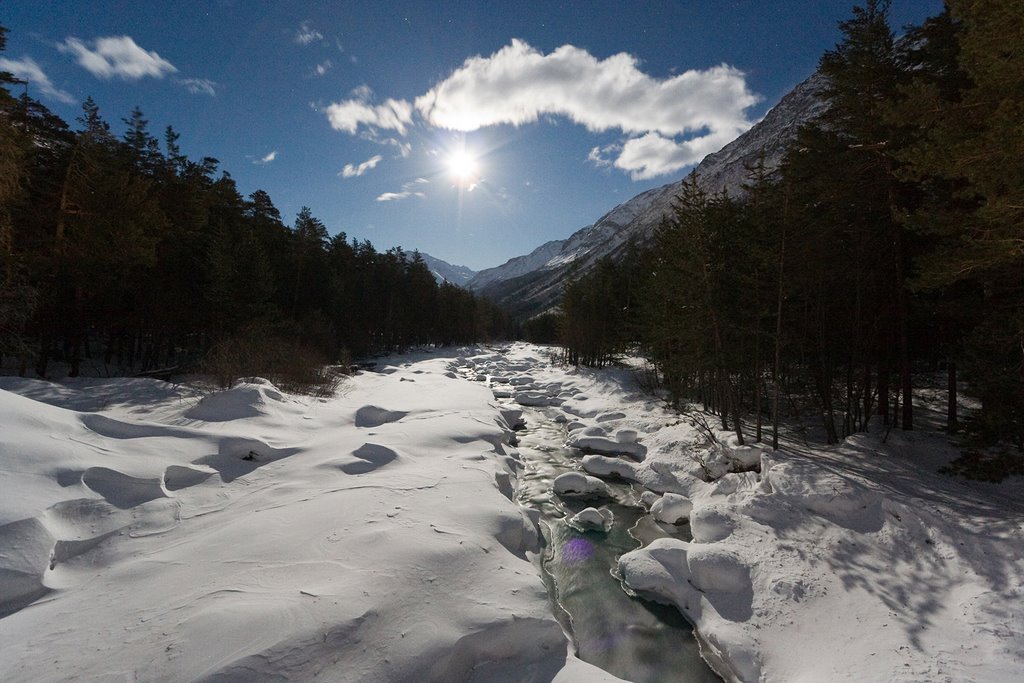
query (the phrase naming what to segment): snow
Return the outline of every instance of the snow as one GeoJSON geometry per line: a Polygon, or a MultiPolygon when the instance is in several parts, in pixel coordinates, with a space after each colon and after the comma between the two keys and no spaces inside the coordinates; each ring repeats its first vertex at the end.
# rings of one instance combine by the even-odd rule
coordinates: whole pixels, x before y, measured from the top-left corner
{"type": "Polygon", "coordinates": [[[658,521],[674,525],[688,522],[692,509],[692,502],[683,495],[672,493],[665,493],[651,505],[650,512],[658,521]]]}
{"type": "MultiPolygon", "coordinates": [[[[574,370],[552,365],[544,348],[517,343],[506,348],[442,350],[389,358],[380,371],[353,376],[332,398],[295,397],[256,377],[216,394],[147,379],[40,381],[0,377],[0,680],[130,679],[157,680],[309,678],[344,681],[617,681],[573,656],[532,560],[540,549],[537,514],[515,504],[516,482],[524,467],[511,431],[523,422],[518,397],[535,395],[545,415],[565,429],[565,446],[593,451],[553,484],[557,495],[601,495],[604,476],[636,481],[643,503],[663,524],[687,521],[692,541],[661,537],[621,557],[618,569],[627,590],[675,606],[695,625],[704,658],[729,681],[1003,681],[1024,679],[1024,483],[1015,479],[999,485],[966,482],[936,473],[957,452],[938,433],[859,433],[834,448],[786,440],[780,450],[737,442],[730,434],[699,428],[638,389],[630,369],[574,370]]],[[[581,529],[606,529],[608,510],[594,506],[567,520],[581,529]]]]}
{"type": "Polygon", "coordinates": [[[479,271],[467,282],[467,288],[473,291],[478,291],[491,284],[520,276],[542,267],[561,251],[565,240],[554,240],[541,245],[528,254],[512,258],[501,265],[479,271]]]}
{"type": "Polygon", "coordinates": [[[613,513],[606,508],[598,508],[588,507],[576,514],[569,520],[569,524],[580,530],[596,530],[604,532],[611,528],[614,518],[613,513]]]}
{"type": "Polygon", "coordinates": [[[556,477],[553,483],[553,490],[557,495],[565,497],[576,497],[583,498],[602,497],[607,495],[607,490],[602,480],[596,477],[582,474],[577,472],[567,472],[556,477]]]}
{"type": "Polygon", "coordinates": [[[463,287],[471,280],[476,273],[475,271],[465,266],[451,264],[441,259],[432,256],[421,251],[419,255],[434,277],[438,284],[448,282],[463,287]]]}
{"type": "MultiPolygon", "coordinates": [[[[578,436],[569,437],[568,444],[573,447],[578,448],[586,452],[609,455],[625,455],[642,462],[646,453],[646,447],[635,442],[624,441],[599,435],[582,434],[578,436]]],[[[633,430],[627,430],[635,434],[633,430]]]]}
{"type": "Polygon", "coordinates": [[[617,458],[592,454],[583,457],[581,464],[584,471],[599,477],[617,477],[630,480],[635,480],[635,469],[631,463],[617,458]]]}
{"type": "Polygon", "coordinates": [[[545,393],[530,391],[522,391],[514,393],[514,399],[519,405],[536,407],[541,406],[547,406],[552,404],[552,399],[545,393]]]}
{"type": "Polygon", "coordinates": [[[499,413],[486,386],[448,377],[448,358],[432,353],[393,364],[389,373],[367,373],[350,379],[338,396],[326,400],[289,396],[263,380],[207,395],[153,380],[113,379],[61,384],[7,378],[0,383],[0,557],[0,679],[10,681],[63,680],[311,679],[346,681],[555,680],[565,682],[618,680],[574,658],[548,604],[543,582],[526,554],[540,549],[535,519],[510,500],[498,482],[515,450],[506,443],[513,412],[499,413]]]}
{"type": "MultiPolygon", "coordinates": [[[[590,271],[603,257],[621,255],[629,244],[649,244],[656,228],[665,216],[672,216],[674,203],[681,191],[681,179],[663,186],[645,191],[618,205],[592,224],[578,230],[564,240],[549,242],[538,247],[528,254],[511,259],[501,266],[479,271],[467,285],[469,289],[486,293],[502,304],[538,313],[555,308],[566,280],[590,271]],[[529,286],[501,286],[517,281],[530,281],[529,286]]],[[[761,157],[768,169],[777,167],[801,126],[817,119],[827,110],[828,103],[818,95],[828,85],[826,77],[816,72],[790,91],[751,128],[718,151],[708,155],[694,169],[697,182],[709,195],[724,191],[733,196],[744,195],[743,185],[749,181],[749,168],[761,157]]]]}
{"type": "Polygon", "coordinates": [[[563,404],[546,410],[565,414],[566,445],[580,447],[592,439],[645,445],[646,455],[639,463],[622,451],[582,456],[574,487],[589,477],[621,477],[645,487],[641,499],[661,521],[674,522],[688,516],[692,542],[664,537],[621,557],[619,571],[630,591],[674,605],[695,624],[705,659],[728,680],[760,681],[886,680],[891,681],[1004,681],[1024,678],[1024,503],[1024,482],[1017,480],[998,485],[967,482],[936,473],[956,452],[940,433],[860,433],[834,448],[787,440],[778,452],[760,444],[739,446],[733,434],[699,429],[639,389],[629,369],[575,370],[552,366],[544,349],[517,344],[501,357],[475,360],[477,369],[498,374],[503,364],[527,365],[536,382],[559,382],[563,404]]]}

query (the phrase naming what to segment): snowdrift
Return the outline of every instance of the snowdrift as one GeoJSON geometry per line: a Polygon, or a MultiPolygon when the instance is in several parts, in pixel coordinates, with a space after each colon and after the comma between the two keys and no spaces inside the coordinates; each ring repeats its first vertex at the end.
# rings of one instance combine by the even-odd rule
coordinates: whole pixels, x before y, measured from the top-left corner
{"type": "Polygon", "coordinates": [[[1024,485],[967,483],[935,473],[956,452],[939,436],[920,433],[863,434],[831,449],[792,441],[776,452],[696,428],[637,389],[629,370],[576,371],[554,366],[540,347],[516,346],[392,358],[379,372],[358,375],[333,399],[294,398],[257,378],[211,396],[151,380],[83,380],[59,384],[0,377],[0,680],[13,681],[93,679],[202,680],[311,679],[347,681],[617,681],[573,656],[531,558],[541,544],[535,517],[515,503],[520,456],[513,444],[527,404],[564,429],[565,444],[579,451],[579,470],[560,480],[553,494],[595,499],[569,522],[599,532],[609,522],[601,501],[603,479],[625,479],[642,488],[651,523],[688,529],[693,539],[660,538],[619,558],[623,589],[674,606],[696,626],[704,658],[729,681],[1000,681],[1024,679],[1024,485]]]}
{"type": "Polygon", "coordinates": [[[98,380],[60,385],[8,378],[1,380],[0,428],[0,680],[9,681],[94,679],[231,680],[452,681],[457,680],[596,681],[617,679],[571,657],[560,624],[551,616],[543,584],[526,553],[538,549],[536,523],[502,492],[497,474],[507,472],[509,427],[483,387],[451,378],[446,359],[430,358],[353,378],[341,396],[325,400],[290,397],[260,378],[205,397],[152,380],[98,380]]]}

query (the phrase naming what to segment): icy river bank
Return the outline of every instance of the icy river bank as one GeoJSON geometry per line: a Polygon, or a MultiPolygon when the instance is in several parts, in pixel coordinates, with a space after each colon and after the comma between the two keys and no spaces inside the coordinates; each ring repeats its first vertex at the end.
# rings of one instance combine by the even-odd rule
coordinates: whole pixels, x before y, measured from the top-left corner
{"type": "Polygon", "coordinates": [[[702,656],[727,679],[750,681],[1003,681],[1024,678],[1024,487],[1014,480],[999,486],[965,482],[935,473],[956,452],[943,438],[925,433],[860,434],[831,449],[790,442],[778,453],[737,446],[726,433],[701,431],[638,388],[630,367],[578,371],[551,363],[546,348],[517,343],[506,347],[431,350],[381,360],[376,370],[353,376],[334,397],[290,396],[262,378],[251,378],[222,393],[149,379],[105,378],[59,381],[0,377],[0,678],[6,682],[94,680],[307,680],[415,682],[609,683],[620,679],[579,656],[635,680],[649,680],[692,659],[692,634],[672,609],[695,625],[702,656]],[[518,411],[525,411],[528,427],[513,446],[518,411]],[[667,606],[665,610],[629,597],[622,587],[667,606]],[[538,561],[558,595],[554,610],[538,561]]]}
{"type": "MultiPolygon", "coordinates": [[[[937,470],[959,453],[940,433],[867,432],[828,448],[790,439],[780,451],[738,444],[734,435],[716,430],[709,415],[698,428],[638,388],[635,373],[628,366],[597,371],[559,367],[543,348],[519,344],[496,354],[482,354],[455,364],[466,377],[489,386],[499,402],[518,404],[534,422],[535,433],[524,435],[518,456],[527,467],[522,482],[524,499],[548,517],[550,548],[545,562],[559,602],[571,616],[571,629],[581,658],[638,680],[655,675],[641,665],[652,651],[690,661],[690,630],[669,618],[656,618],[622,639],[632,617],[611,617],[594,608],[601,600],[619,612],[616,582],[602,582],[603,567],[585,581],[600,598],[579,591],[579,557],[620,555],[614,569],[626,591],[675,608],[692,624],[703,659],[726,680],[755,681],[881,680],[1000,681],[1024,676],[1024,642],[1017,636],[1024,628],[1024,509],[1021,480],[998,486],[949,478],[937,470]],[[601,521],[600,511],[586,513],[567,524],[583,505],[601,506],[623,518],[607,535],[573,528],[601,521]],[[663,524],[641,523],[633,533],[641,542],[622,536],[636,514],[663,524]],[[595,493],[589,502],[549,493],[595,493]],[[670,531],[676,522],[683,522],[690,535],[670,531]],[[555,475],[566,464],[572,472],[555,475]]],[[[698,676],[710,675],[704,667],[674,662],[698,676]]]]}

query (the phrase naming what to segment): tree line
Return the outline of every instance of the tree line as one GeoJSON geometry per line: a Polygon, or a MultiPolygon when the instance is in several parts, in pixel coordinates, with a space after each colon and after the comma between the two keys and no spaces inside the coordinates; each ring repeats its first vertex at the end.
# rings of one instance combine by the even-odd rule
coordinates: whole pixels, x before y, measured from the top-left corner
{"type": "MultiPolygon", "coordinates": [[[[830,443],[867,428],[870,422],[911,430],[917,419],[911,389],[924,372],[945,371],[949,399],[945,423],[952,432],[965,426],[957,408],[957,382],[964,379],[980,405],[968,424],[972,433],[1024,447],[1024,127],[1024,50],[1024,14],[1009,2],[949,0],[943,12],[896,39],[888,21],[888,1],[870,0],[839,25],[843,40],[820,59],[819,70],[828,78],[826,114],[802,128],[778,168],[768,169],[762,159],[750,165],[742,193],[705,193],[692,175],[683,184],[672,214],[663,220],[650,246],[615,262],[607,261],[566,287],[559,332],[569,362],[599,365],[637,343],[655,364],[674,401],[700,400],[742,439],[776,438],[779,415],[810,406],[830,443]]],[[[541,334],[553,326],[549,318],[532,323],[541,334]]]]}
{"type": "MultiPolygon", "coordinates": [[[[324,361],[389,352],[415,345],[464,343],[509,335],[509,316],[492,304],[448,283],[438,284],[417,253],[407,254],[399,248],[378,252],[369,241],[350,240],[344,232],[331,237],[323,223],[304,207],[289,227],[267,193],[259,189],[245,198],[214,157],[191,160],[181,153],[178,134],[168,125],[161,144],[152,134],[140,108],[124,119],[124,133],[118,138],[91,98],[84,102],[77,131],[26,93],[15,98],[11,74],[0,74],[0,299],[0,360],[45,377],[56,360],[65,363],[73,377],[89,359],[126,373],[182,365],[197,367],[213,348],[258,346],[269,341],[288,352],[311,351],[324,361]]],[[[5,32],[0,26],[0,50],[5,32]]]]}

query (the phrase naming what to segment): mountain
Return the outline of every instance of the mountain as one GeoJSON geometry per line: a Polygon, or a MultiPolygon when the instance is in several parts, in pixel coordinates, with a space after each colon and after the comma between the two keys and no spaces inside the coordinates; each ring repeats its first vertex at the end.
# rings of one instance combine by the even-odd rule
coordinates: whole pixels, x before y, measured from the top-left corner
{"type": "Polygon", "coordinates": [[[420,256],[436,279],[439,284],[445,281],[458,286],[463,287],[478,273],[465,266],[451,264],[423,252],[419,252],[420,256]]]}
{"type": "MultiPolygon", "coordinates": [[[[566,239],[548,242],[526,255],[513,258],[501,266],[480,271],[467,283],[468,288],[492,299],[520,317],[529,317],[551,309],[558,304],[566,279],[574,273],[585,272],[604,256],[617,256],[630,243],[643,244],[649,241],[662,217],[671,213],[673,202],[681,187],[681,180],[642,193],[613,209],[592,224],[579,230],[566,239]]],[[[748,167],[763,153],[766,165],[771,169],[780,163],[786,148],[802,125],[819,117],[828,105],[819,95],[828,83],[824,76],[816,73],[791,91],[753,127],[717,152],[707,156],[694,170],[698,183],[709,192],[725,190],[734,195],[742,194],[748,167]]]]}
{"type": "Polygon", "coordinates": [[[493,283],[523,275],[541,268],[560,253],[562,246],[566,240],[556,240],[545,243],[528,254],[523,256],[514,257],[501,266],[487,269],[477,272],[470,281],[469,289],[482,289],[493,283]]]}

